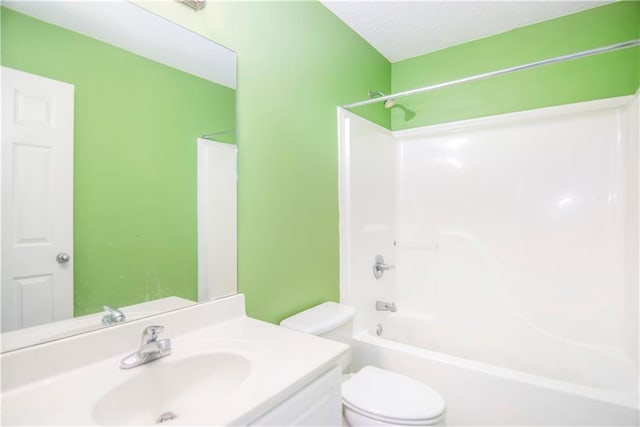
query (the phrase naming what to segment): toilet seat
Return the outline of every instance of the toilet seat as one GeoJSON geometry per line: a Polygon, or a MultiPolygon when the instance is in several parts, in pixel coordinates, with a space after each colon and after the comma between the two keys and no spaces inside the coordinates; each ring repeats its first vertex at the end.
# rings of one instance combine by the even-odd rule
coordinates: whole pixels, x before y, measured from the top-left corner
{"type": "Polygon", "coordinates": [[[345,408],[368,418],[389,424],[412,425],[426,425],[435,424],[443,418],[445,410],[445,402],[441,395],[425,384],[412,378],[388,371],[370,366],[366,366],[342,384],[343,401],[345,408]]]}
{"type": "Polygon", "coordinates": [[[440,422],[444,419],[444,414],[432,419],[422,420],[407,420],[381,417],[373,415],[369,413],[364,413],[348,406],[343,402],[344,405],[345,417],[350,426],[398,425],[399,426],[422,426],[424,427],[438,424],[440,422]],[[354,422],[354,413],[359,418],[354,422]]]}

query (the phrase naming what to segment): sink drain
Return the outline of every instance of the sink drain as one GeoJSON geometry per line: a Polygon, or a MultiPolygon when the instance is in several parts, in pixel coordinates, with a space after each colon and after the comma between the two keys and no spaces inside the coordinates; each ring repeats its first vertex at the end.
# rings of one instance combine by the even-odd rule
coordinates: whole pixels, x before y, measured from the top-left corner
{"type": "Polygon", "coordinates": [[[169,411],[162,413],[157,420],[156,423],[159,424],[172,420],[176,418],[176,416],[173,412],[169,411]]]}

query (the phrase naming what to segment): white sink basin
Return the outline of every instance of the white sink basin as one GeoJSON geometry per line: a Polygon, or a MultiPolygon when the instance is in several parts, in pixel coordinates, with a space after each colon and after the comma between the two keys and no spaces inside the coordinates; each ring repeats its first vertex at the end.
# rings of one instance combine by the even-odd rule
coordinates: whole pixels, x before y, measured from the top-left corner
{"type": "Polygon", "coordinates": [[[176,424],[191,424],[196,415],[206,410],[210,410],[213,403],[229,395],[246,380],[251,370],[251,362],[240,354],[228,352],[213,352],[192,355],[175,360],[170,356],[135,368],[131,379],[113,388],[96,403],[92,415],[96,423],[111,425],[141,425],[156,424],[164,416],[166,422],[174,418],[176,424]]]}

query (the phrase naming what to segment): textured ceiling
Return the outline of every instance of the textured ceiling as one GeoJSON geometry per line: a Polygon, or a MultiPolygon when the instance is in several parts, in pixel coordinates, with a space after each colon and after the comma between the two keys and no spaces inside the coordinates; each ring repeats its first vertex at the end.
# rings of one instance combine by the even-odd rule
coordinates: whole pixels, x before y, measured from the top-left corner
{"type": "Polygon", "coordinates": [[[324,5],[393,63],[398,61],[469,41],[500,33],[515,28],[573,13],[612,2],[608,1],[455,1],[374,1],[370,0],[352,1],[321,0],[324,5]]]}

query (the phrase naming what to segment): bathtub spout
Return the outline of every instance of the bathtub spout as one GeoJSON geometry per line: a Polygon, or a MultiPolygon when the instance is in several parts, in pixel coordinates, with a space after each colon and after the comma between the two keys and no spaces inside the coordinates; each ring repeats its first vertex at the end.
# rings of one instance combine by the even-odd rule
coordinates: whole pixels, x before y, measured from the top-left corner
{"type": "Polygon", "coordinates": [[[376,301],[376,310],[379,311],[385,311],[396,312],[397,310],[395,303],[390,303],[382,301],[376,301]]]}

